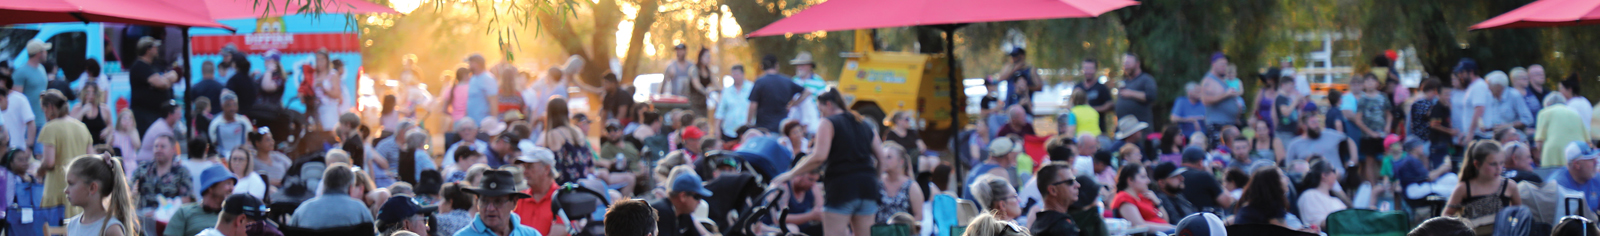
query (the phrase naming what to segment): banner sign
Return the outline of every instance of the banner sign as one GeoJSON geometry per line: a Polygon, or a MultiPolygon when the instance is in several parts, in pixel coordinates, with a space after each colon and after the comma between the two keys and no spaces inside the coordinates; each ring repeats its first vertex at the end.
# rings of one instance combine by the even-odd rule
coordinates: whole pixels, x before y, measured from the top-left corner
{"type": "Polygon", "coordinates": [[[245,54],[261,54],[271,50],[276,50],[282,53],[312,53],[322,49],[326,49],[331,52],[360,52],[359,36],[354,33],[259,33],[257,34],[219,35],[209,36],[195,36],[191,38],[193,54],[198,55],[207,55],[218,54],[224,46],[232,44],[245,54]]]}

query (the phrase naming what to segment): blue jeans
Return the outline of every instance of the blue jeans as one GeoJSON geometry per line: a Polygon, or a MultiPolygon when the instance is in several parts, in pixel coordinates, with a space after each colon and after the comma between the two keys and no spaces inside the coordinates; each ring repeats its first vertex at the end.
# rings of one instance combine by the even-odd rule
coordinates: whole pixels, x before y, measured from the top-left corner
{"type": "Polygon", "coordinates": [[[844,203],[834,204],[827,204],[824,210],[829,213],[849,215],[873,215],[877,213],[879,206],[877,199],[856,199],[844,203]]]}

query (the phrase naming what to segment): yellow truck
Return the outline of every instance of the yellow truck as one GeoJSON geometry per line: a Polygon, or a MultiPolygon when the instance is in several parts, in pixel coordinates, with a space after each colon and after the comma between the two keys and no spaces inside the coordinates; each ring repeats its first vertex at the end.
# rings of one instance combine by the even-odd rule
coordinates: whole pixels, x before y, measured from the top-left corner
{"type": "Polygon", "coordinates": [[[837,86],[844,95],[851,109],[864,116],[881,122],[887,115],[902,111],[912,111],[920,121],[916,122],[922,129],[921,136],[931,150],[944,150],[950,139],[960,130],[967,120],[966,115],[956,116],[954,112],[964,108],[966,104],[953,104],[952,100],[966,102],[960,87],[952,87],[949,70],[956,69],[955,75],[960,75],[960,69],[949,65],[948,54],[926,54],[907,52],[875,51],[870,34],[867,30],[857,30],[855,36],[854,52],[842,53],[846,59],[837,86]]]}

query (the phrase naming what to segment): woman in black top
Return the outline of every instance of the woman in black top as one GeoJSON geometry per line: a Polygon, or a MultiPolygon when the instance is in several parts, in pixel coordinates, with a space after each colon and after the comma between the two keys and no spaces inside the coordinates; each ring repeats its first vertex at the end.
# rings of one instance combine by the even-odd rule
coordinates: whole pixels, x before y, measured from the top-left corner
{"type": "Polygon", "coordinates": [[[790,178],[793,173],[807,173],[819,168],[825,167],[823,175],[825,210],[823,220],[825,235],[849,235],[851,231],[857,236],[866,236],[870,234],[879,202],[881,185],[878,179],[879,172],[875,166],[875,155],[873,147],[880,146],[880,142],[869,124],[856,115],[846,112],[842,96],[836,88],[832,88],[818,97],[818,109],[825,118],[818,123],[819,129],[814,139],[812,155],[801,161],[798,166],[789,172],[774,178],[774,182],[780,182],[790,178]]]}

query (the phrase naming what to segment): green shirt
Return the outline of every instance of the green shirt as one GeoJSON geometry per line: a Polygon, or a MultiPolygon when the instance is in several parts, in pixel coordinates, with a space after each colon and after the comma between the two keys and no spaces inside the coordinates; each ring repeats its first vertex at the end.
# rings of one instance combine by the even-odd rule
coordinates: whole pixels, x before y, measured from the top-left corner
{"type": "Polygon", "coordinates": [[[214,227],[219,217],[218,212],[207,213],[204,210],[200,203],[192,203],[180,207],[171,217],[162,235],[167,236],[185,236],[196,235],[205,229],[214,227]]]}

